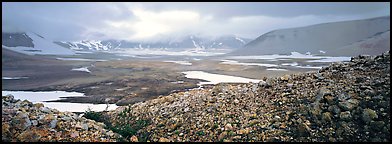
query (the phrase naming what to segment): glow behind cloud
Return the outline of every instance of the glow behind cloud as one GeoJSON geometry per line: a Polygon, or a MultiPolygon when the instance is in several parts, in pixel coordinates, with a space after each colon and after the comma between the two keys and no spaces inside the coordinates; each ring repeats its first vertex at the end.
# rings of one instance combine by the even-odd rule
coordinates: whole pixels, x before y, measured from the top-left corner
{"type": "Polygon", "coordinates": [[[37,3],[21,2],[23,3],[2,2],[2,25],[3,31],[9,32],[32,31],[40,34],[50,39],[58,41],[87,40],[104,40],[108,39],[131,40],[158,41],[164,39],[170,39],[192,34],[207,36],[219,36],[233,34],[240,37],[251,38],[255,38],[267,32],[278,29],[305,26],[321,23],[349,20],[361,19],[389,15],[390,9],[389,3],[376,2],[362,3],[264,3],[260,2],[252,3],[227,3],[223,2],[207,3],[176,3],[172,2],[168,3],[164,2],[150,3],[74,3],[70,2],[56,3],[47,3],[43,2],[37,3]]]}

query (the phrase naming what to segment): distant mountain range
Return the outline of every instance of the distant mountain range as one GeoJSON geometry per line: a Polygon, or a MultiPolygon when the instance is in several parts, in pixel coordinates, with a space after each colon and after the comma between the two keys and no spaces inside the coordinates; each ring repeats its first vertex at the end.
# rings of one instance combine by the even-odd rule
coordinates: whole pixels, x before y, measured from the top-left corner
{"type": "Polygon", "coordinates": [[[276,30],[263,34],[243,47],[232,52],[228,55],[254,55],[277,54],[288,54],[293,51],[302,53],[321,54],[336,56],[355,56],[361,54],[377,55],[390,49],[390,16],[384,16],[375,18],[359,20],[336,22],[326,23],[302,27],[276,30]]]}
{"type": "MultiPolygon", "coordinates": [[[[50,43],[52,47],[56,47],[53,49],[58,49],[59,46],[65,48],[75,51],[109,51],[118,49],[131,48],[173,48],[175,49],[186,48],[207,49],[216,48],[235,49],[243,47],[243,46],[252,39],[243,38],[232,35],[223,36],[215,38],[209,38],[192,35],[186,36],[179,40],[174,41],[162,42],[139,42],[135,41],[115,40],[105,40],[101,41],[97,40],[85,40],[72,42],[58,41],[51,41],[46,39],[38,34],[30,32],[24,33],[8,33],[2,32],[2,45],[12,50],[21,49],[23,46],[23,50],[18,51],[24,53],[34,51],[38,54],[43,51],[47,51],[51,48],[45,47],[38,47],[46,45],[50,43]],[[19,47],[13,49],[11,47],[19,47]],[[40,43],[46,43],[43,45],[40,43]]],[[[41,53],[44,54],[59,54],[57,53],[41,53]]]]}
{"type": "Polygon", "coordinates": [[[178,41],[172,42],[174,41],[162,42],[138,42],[121,40],[106,40],[102,41],[92,40],[86,40],[74,42],[70,42],[58,41],[54,43],[74,50],[93,51],[107,51],[115,49],[124,48],[198,48],[202,49],[217,48],[222,48],[235,49],[243,47],[246,43],[250,41],[251,39],[242,38],[234,36],[223,36],[216,38],[211,39],[207,38],[200,37],[191,35],[185,37],[178,41]]]}
{"type": "Polygon", "coordinates": [[[168,48],[181,49],[181,48],[188,49],[204,50],[218,48],[235,50],[227,55],[255,55],[278,54],[289,54],[292,52],[319,54],[334,56],[355,56],[361,54],[377,55],[390,49],[390,16],[374,18],[368,19],[326,23],[296,28],[275,30],[264,34],[252,41],[249,39],[238,37],[234,35],[230,35],[213,38],[209,38],[193,35],[189,35],[176,40],[169,40],[165,42],[146,42],[118,40],[87,40],[71,42],[61,41],[53,42],[36,33],[31,32],[21,33],[2,33],[2,44],[4,48],[24,53],[66,55],[81,51],[97,52],[98,51],[109,51],[121,49],[136,48],[150,49],[155,48],[164,49],[168,48]]]}

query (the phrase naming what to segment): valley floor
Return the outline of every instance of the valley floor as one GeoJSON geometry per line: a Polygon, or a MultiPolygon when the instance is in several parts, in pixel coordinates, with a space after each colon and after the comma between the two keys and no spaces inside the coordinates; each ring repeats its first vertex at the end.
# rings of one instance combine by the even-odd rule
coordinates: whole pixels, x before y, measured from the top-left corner
{"type": "Polygon", "coordinates": [[[192,60],[190,65],[186,65],[173,61],[137,59],[114,60],[81,61],[77,58],[67,58],[72,60],[65,60],[48,56],[29,56],[13,52],[3,48],[3,54],[2,69],[3,77],[25,77],[22,79],[2,79],[2,90],[15,91],[72,91],[85,93],[85,97],[71,97],[55,101],[58,102],[93,103],[105,104],[105,99],[110,98],[109,103],[114,103],[118,105],[126,105],[155,98],[161,95],[166,95],[175,92],[199,87],[197,84],[202,80],[186,78],[182,72],[187,71],[202,71],[217,74],[229,75],[254,79],[261,79],[264,77],[274,77],[286,74],[300,73],[316,69],[288,68],[284,71],[271,71],[264,67],[253,65],[238,65],[226,64],[221,61],[214,59],[192,60]]]}

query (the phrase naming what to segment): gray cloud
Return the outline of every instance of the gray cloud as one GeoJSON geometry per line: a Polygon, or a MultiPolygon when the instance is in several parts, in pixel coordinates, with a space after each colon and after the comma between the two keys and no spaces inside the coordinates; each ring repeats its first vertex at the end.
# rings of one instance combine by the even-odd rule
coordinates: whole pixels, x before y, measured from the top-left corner
{"type": "Polygon", "coordinates": [[[143,39],[158,39],[165,36],[182,35],[193,33],[199,33],[207,35],[213,35],[234,34],[250,38],[254,38],[266,32],[276,29],[301,26],[326,22],[359,19],[389,15],[390,11],[390,3],[384,2],[336,3],[322,3],[318,2],[306,3],[298,3],[248,2],[240,3],[236,2],[222,3],[218,2],[210,3],[197,3],[193,2],[173,3],[85,3],[66,2],[56,3],[22,3],[2,2],[2,25],[3,31],[33,31],[39,33],[52,40],[62,40],[67,41],[89,39],[132,39],[136,38],[143,39]],[[173,17],[166,14],[179,14],[173,17]]]}
{"type": "Polygon", "coordinates": [[[205,14],[212,14],[217,17],[221,17],[225,18],[235,16],[259,15],[263,15],[275,17],[292,17],[304,15],[358,15],[370,13],[378,11],[378,14],[389,14],[390,9],[389,3],[373,2],[305,2],[240,2],[184,2],[180,3],[150,3],[145,7],[158,11],[174,9],[187,9],[196,10],[201,12],[205,14]]]}
{"type": "Polygon", "coordinates": [[[17,3],[2,3],[3,7],[2,14],[2,23],[3,31],[34,31],[54,40],[75,40],[84,39],[84,35],[87,28],[92,27],[105,27],[104,20],[118,20],[128,18],[133,14],[129,12],[125,13],[125,8],[118,4],[92,3],[21,3],[17,3]]]}

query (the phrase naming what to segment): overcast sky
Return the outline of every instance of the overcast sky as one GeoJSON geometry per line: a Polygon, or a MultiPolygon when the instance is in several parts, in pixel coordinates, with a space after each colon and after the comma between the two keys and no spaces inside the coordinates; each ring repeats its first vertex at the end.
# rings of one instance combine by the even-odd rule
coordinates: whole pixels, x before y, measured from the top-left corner
{"type": "Polygon", "coordinates": [[[333,3],[318,2],[306,3],[292,2],[288,3],[245,2],[247,3],[228,2],[200,3],[192,2],[138,3],[105,3],[101,2],[91,3],[78,3],[64,2],[40,3],[2,2],[2,24],[3,32],[28,31],[32,31],[42,35],[47,38],[52,40],[71,41],[91,39],[102,40],[109,39],[132,40],[163,40],[169,38],[179,37],[190,34],[196,34],[204,36],[216,36],[233,34],[242,37],[253,39],[267,32],[278,29],[305,26],[314,24],[337,21],[361,19],[382,16],[389,16],[390,10],[390,2],[383,2],[333,3]]]}

